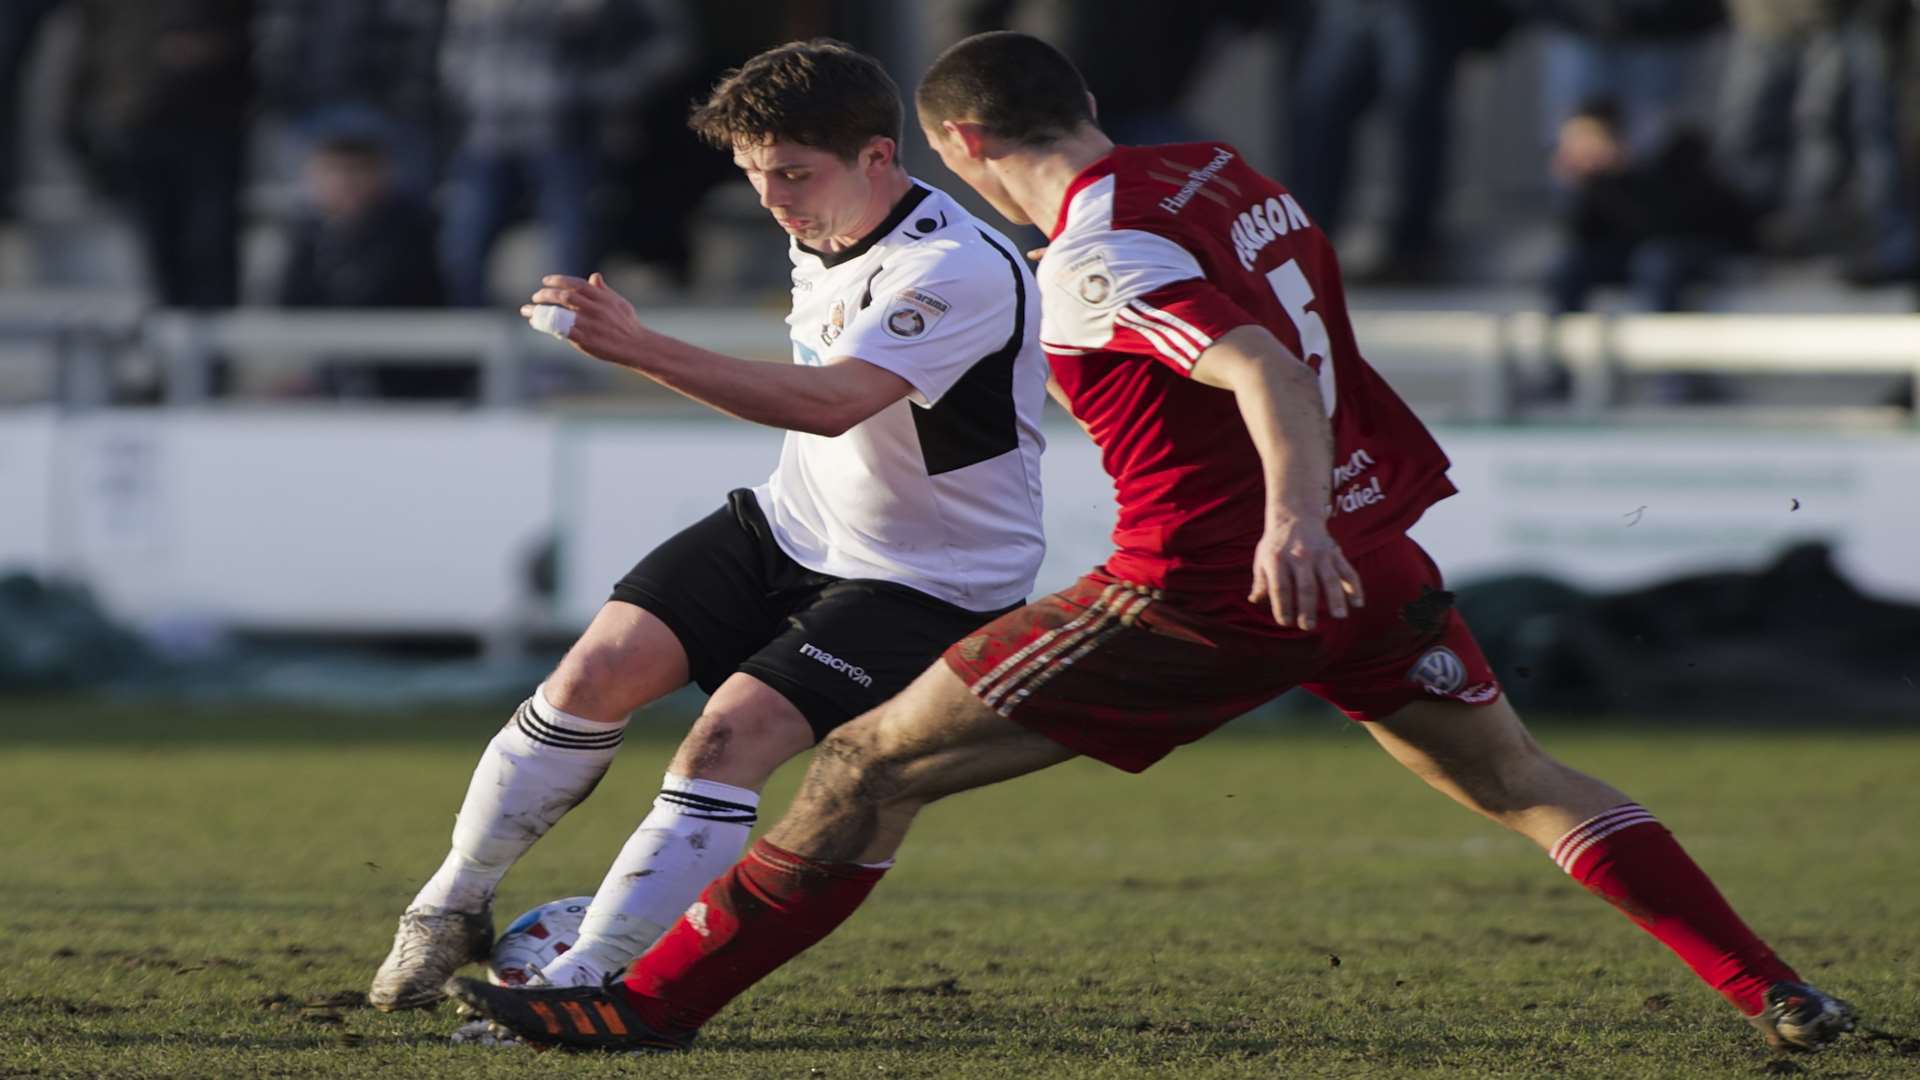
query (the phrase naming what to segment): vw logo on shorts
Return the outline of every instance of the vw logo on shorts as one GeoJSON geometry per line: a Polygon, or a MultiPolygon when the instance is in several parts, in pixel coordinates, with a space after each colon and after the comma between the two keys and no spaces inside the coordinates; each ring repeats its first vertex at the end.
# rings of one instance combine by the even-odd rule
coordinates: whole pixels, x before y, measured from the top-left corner
{"type": "Polygon", "coordinates": [[[1466,682],[1466,667],[1457,654],[1445,646],[1437,646],[1424,653],[1409,672],[1407,678],[1439,696],[1456,693],[1466,682]]]}

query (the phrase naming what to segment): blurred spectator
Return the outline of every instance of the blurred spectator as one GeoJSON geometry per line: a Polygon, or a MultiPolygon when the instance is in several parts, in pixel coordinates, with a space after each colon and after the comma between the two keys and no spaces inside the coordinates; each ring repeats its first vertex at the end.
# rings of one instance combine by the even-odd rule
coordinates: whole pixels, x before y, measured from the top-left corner
{"type": "Polygon", "coordinates": [[[740,177],[729,157],[716,154],[698,140],[686,124],[688,102],[709,91],[724,67],[704,68],[696,75],[684,75],[669,83],[648,102],[626,111],[619,121],[622,130],[603,145],[604,155],[593,203],[606,248],[596,255],[623,254],[648,266],[656,277],[638,284],[630,275],[622,284],[630,295],[647,296],[649,288],[683,289],[691,283],[693,271],[692,227],[699,221],[698,206],[714,185],[740,177]]]}
{"type": "MultiPolygon", "coordinates": [[[[294,227],[291,249],[279,292],[282,305],[295,308],[425,308],[442,304],[432,212],[422,197],[397,182],[390,154],[383,141],[336,136],[318,144],[306,161],[305,176],[312,208],[294,227]]],[[[478,373],[472,363],[438,364],[327,361],[320,366],[322,386],[330,395],[348,397],[473,399],[478,390],[478,373]]]]}
{"type": "Polygon", "coordinates": [[[257,63],[265,106],[286,119],[294,134],[309,145],[334,136],[372,137],[385,143],[391,156],[394,180],[411,191],[430,193],[437,177],[438,148],[435,126],[439,92],[437,53],[446,0],[262,0],[257,63]]]}
{"type": "Polygon", "coordinates": [[[443,301],[436,259],[433,213],[424,200],[397,183],[391,156],[384,142],[339,136],[317,144],[304,167],[313,210],[294,226],[291,249],[280,291],[281,304],[291,307],[438,307],[443,301]]]}
{"type": "Polygon", "coordinates": [[[1323,0],[1315,5],[1302,47],[1292,104],[1290,161],[1282,177],[1307,210],[1330,233],[1341,224],[1350,190],[1354,139],[1367,112],[1378,100],[1387,111],[1393,137],[1395,163],[1383,261],[1378,267],[1362,267],[1349,277],[1359,281],[1420,281],[1436,276],[1440,244],[1436,221],[1444,206],[1455,70],[1464,51],[1497,43],[1511,26],[1510,12],[1500,0],[1461,0],[1447,5],[1426,0],[1323,0]]]}
{"type": "Polygon", "coordinates": [[[0,6],[0,220],[7,220],[13,215],[13,203],[20,171],[22,105],[24,96],[21,92],[37,33],[45,19],[58,5],[61,0],[9,0],[0,6]]]}
{"type": "Polygon", "coordinates": [[[969,5],[965,33],[1007,28],[1044,37],[1072,57],[1096,99],[1101,128],[1119,144],[1150,144],[1194,141],[1205,137],[1182,110],[1181,103],[1217,44],[1216,35],[1227,26],[1255,24],[1273,16],[1272,8],[1291,6],[1271,0],[1188,0],[1179,5],[1177,17],[1171,18],[1163,0],[1110,0],[1098,4],[1040,0],[988,0],[969,5]]]}
{"type": "Polygon", "coordinates": [[[153,288],[164,305],[201,308],[232,306],[237,298],[241,187],[253,90],[251,67],[252,0],[79,0],[82,23],[67,130],[83,166],[103,191],[129,209],[141,241],[153,288]]]}
{"type": "MultiPolygon", "coordinates": [[[[704,100],[715,83],[745,58],[785,42],[824,35],[865,40],[860,23],[900,18],[905,6],[862,5],[856,9],[835,0],[793,0],[770,6],[760,0],[706,0],[690,6],[690,59],[676,74],[615,114],[615,123],[605,141],[604,183],[595,196],[595,210],[605,209],[609,247],[646,264],[657,276],[638,285],[683,288],[692,281],[692,229],[701,220],[697,208],[715,186],[746,183],[728,155],[717,154],[695,136],[687,124],[690,103],[704,100]]],[[[786,287],[786,266],[782,260],[774,277],[786,287]]],[[[634,288],[636,279],[629,274],[622,288],[634,288]]],[[[760,235],[757,217],[752,234],[760,235]]]]}
{"type": "Polygon", "coordinates": [[[1571,192],[1565,225],[1566,245],[1548,279],[1555,313],[1584,310],[1594,287],[1606,284],[1630,284],[1653,311],[1682,311],[1689,287],[1710,277],[1725,255],[1747,244],[1752,220],[1736,190],[1716,173],[1706,137],[1695,128],[1676,128],[1655,153],[1636,159],[1624,139],[1618,107],[1608,100],[1585,105],[1564,123],[1553,161],[1554,174],[1571,192]]]}
{"type": "Polygon", "coordinates": [[[1901,160],[1893,69],[1912,8],[1908,0],[1728,0],[1735,27],[1723,96],[1721,130],[1729,166],[1752,201],[1773,216],[1766,233],[1771,247],[1798,255],[1847,245],[1850,234],[1860,234],[1846,266],[1847,277],[1862,284],[1912,277],[1920,267],[1920,236],[1916,236],[1913,191],[1901,160]],[[1835,204],[1851,173],[1852,214],[1835,204]]]}
{"type": "Polygon", "coordinates": [[[1698,72],[1708,33],[1726,22],[1722,0],[1512,0],[1523,15],[1544,26],[1541,97],[1548,145],[1558,138],[1561,124],[1584,103],[1605,98],[1619,103],[1626,140],[1634,152],[1645,152],[1659,144],[1672,125],[1674,110],[1686,99],[1688,84],[1698,72]]]}
{"type": "Polygon", "coordinates": [[[598,260],[592,199],[610,133],[631,134],[632,127],[618,122],[632,117],[654,89],[676,74],[691,56],[687,15],[677,0],[452,0],[440,55],[442,77],[461,121],[461,135],[448,170],[441,252],[451,302],[468,307],[488,304],[487,260],[521,193],[530,187],[536,216],[545,229],[550,247],[549,272],[586,275],[598,260]]]}

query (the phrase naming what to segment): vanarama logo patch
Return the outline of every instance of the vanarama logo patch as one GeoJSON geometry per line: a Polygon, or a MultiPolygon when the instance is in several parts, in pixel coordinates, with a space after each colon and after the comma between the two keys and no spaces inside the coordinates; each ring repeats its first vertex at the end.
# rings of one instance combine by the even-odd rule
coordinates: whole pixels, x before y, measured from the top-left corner
{"type": "Polygon", "coordinates": [[[895,336],[905,338],[916,337],[925,332],[927,320],[917,311],[908,307],[902,307],[894,310],[888,314],[887,325],[888,331],[895,336]]]}
{"type": "Polygon", "coordinates": [[[1114,291],[1114,277],[1100,254],[1093,254],[1077,260],[1062,269],[1055,277],[1074,297],[1090,307],[1101,308],[1111,301],[1114,291]]]}
{"type": "Polygon", "coordinates": [[[891,336],[903,340],[912,340],[922,336],[932,329],[950,308],[950,304],[941,297],[922,289],[909,287],[899,291],[890,299],[883,321],[884,330],[891,336]]]}

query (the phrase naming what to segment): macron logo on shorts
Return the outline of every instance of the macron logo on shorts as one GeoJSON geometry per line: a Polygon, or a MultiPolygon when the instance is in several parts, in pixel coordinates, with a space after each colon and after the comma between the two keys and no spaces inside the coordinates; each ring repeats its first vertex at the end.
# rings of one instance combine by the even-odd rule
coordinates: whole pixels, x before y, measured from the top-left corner
{"type": "Polygon", "coordinates": [[[872,676],[865,672],[863,668],[854,665],[845,660],[834,656],[819,649],[811,643],[804,643],[798,650],[803,656],[807,656],[836,671],[845,674],[848,678],[862,686],[870,688],[873,683],[872,676]]]}

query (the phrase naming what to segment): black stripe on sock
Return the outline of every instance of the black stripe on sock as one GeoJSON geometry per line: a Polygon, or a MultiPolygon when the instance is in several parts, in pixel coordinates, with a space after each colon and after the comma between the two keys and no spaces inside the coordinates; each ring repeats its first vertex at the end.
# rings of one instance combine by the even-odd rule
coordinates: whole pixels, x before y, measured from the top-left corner
{"type": "Polygon", "coordinates": [[[737,803],[689,792],[663,789],[657,797],[696,808],[753,813],[757,812],[757,806],[737,803]]]}
{"type": "Polygon", "coordinates": [[[692,796],[688,793],[662,790],[657,797],[656,804],[677,810],[685,817],[724,823],[751,825],[757,822],[756,808],[701,796],[692,796]],[[705,800],[698,803],[694,799],[705,800]]]}
{"type": "Polygon", "coordinates": [[[523,718],[520,722],[521,729],[536,740],[576,748],[609,748],[618,745],[623,739],[622,733],[616,731],[602,735],[588,735],[542,723],[535,718],[523,718]]]}
{"type": "Polygon", "coordinates": [[[523,721],[519,725],[522,732],[532,741],[559,749],[578,750],[605,750],[617,748],[622,741],[618,738],[607,740],[589,740],[569,738],[564,735],[552,734],[529,725],[523,721]]]}
{"type": "Polygon", "coordinates": [[[540,717],[528,702],[516,713],[515,721],[526,736],[537,742],[563,749],[587,750],[610,749],[618,746],[624,737],[624,728],[618,728],[598,734],[582,732],[556,726],[540,717]]]}
{"type": "Polygon", "coordinates": [[[716,815],[745,815],[752,817],[759,812],[751,807],[708,807],[699,803],[685,803],[679,799],[656,798],[654,803],[660,803],[695,813],[716,813],[716,815]]]}
{"type": "Polygon", "coordinates": [[[751,814],[729,815],[713,813],[704,813],[682,810],[680,815],[685,818],[725,823],[751,825],[757,823],[757,815],[751,814]]]}

